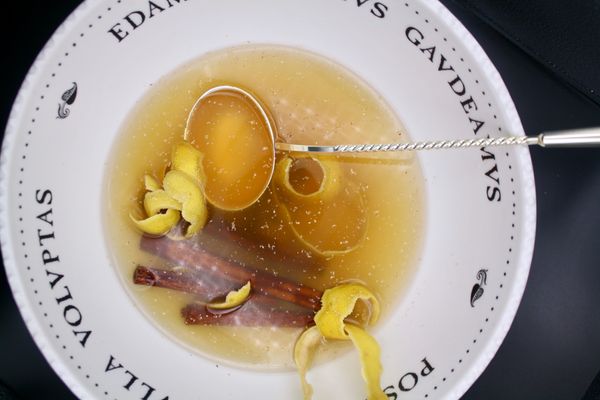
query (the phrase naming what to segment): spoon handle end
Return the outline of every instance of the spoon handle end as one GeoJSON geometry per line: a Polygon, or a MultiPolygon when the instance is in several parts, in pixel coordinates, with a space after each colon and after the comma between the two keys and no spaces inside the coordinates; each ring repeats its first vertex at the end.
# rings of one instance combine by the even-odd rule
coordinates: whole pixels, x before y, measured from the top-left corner
{"type": "Polygon", "coordinates": [[[542,133],[535,138],[540,146],[545,147],[595,147],[600,146],[600,128],[596,127],[595,128],[579,129],[557,131],[542,133]]]}

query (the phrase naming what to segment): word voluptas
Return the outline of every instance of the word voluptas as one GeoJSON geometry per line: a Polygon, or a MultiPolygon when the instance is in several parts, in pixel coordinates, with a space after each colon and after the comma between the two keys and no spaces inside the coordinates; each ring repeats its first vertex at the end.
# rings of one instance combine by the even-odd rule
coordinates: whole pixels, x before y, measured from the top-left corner
{"type": "Polygon", "coordinates": [[[142,7],[129,13],[119,22],[113,25],[108,31],[118,42],[121,42],[129,36],[134,31],[142,26],[146,22],[179,4],[187,2],[187,0],[156,0],[154,1],[148,1],[146,7],[142,7]]]}
{"type": "MultiPolygon", "coordinates": [[[[448,74],[448,84],[451,91],[458,97],[461,108],[467,116],[474,134],[478,135],[486,123],[483,119],[474,115],[479,109],[477,102],[469,92],[466,85],[461,77],[455,70],[446,57],[440,51],[437,46],[426,41],[425,35],[418,28],[410,26],[405,31],[406,38],[436,67],[438,72],[448,74]]],[[[486,187],[485,194],[488,201],[493,202],[500,202],[502,198],[498,165],[494,152],[484,147],[481,150],[481,159],[484,164],[485,172],[485,176],[488,183],[486,187]]]]}
{"type": "Polygon", "coordinates": [[[50,288],[53,292],[57,303],[61,309],[63,318],[70,328],[82,347],[85,347],[93,331],[82,328],[84,325],[83,316],[79,308],[75,304],[75,299],[68,284],[65,284],[66,279],[61,267],[60,255],[56,253],[53,247],[56,239],[54,227],[53,208],[52,208],[54,197],[53,192],[48,189],[44,190],[40,189],[35,191],[35,199],[36,203],[40,208],[39,213],[36,217],[36,221],[38,226],[37,232],[37,236],[40,253],[41,263],[47,277],[50,288]]]}

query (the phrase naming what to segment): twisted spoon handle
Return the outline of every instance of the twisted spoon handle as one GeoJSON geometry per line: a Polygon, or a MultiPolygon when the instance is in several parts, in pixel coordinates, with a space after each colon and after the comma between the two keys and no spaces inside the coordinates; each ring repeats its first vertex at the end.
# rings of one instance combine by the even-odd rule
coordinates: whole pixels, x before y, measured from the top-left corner
{"type": "Polygon", "coordinates": [[[279,142],[275,144],[277,150],[286,151],[322,153],[351,153],[405,151],[449,149],[476,147],[504,146],[515,145],[538,145],[544,147],[593,147],[600,146],[600,128],[583,129],[559,131],[544,133],[537,136],[511,136],[491,138],[446,140],[388,144],[351,144],[327,146],[292,144],[279,142]]]}

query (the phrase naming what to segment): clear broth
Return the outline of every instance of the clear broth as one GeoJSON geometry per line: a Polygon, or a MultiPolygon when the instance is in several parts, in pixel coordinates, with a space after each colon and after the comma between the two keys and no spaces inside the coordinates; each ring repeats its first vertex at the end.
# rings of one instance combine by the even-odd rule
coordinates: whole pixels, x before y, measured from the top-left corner
{"type": "MultiPolygon", "coordinates": [[[[194,296],[170,290],[133,285],[132,274],[138,264],[170,269],[177,265],[139,250],[141,234],[130,224],[129,213],[141,213],[144,174],[161,177],[170,160],[172,145],[183,139],[185,126],[191,107],[203,92],[216,85],[229,84],[251,89],[270,110],[278,128],[279,140],[298,143],[319,144],[395,142],[408,140],[403,127],[388,105],[360,79],[337,64],[314,54],[291,48],[265,45],[233,48],[204,55],[173,72],[153,85],[132,111],[114,145],[106,176],[106,225],[107,239],[120,275],[139,307],[167,334],[203,355],[228,364],[257,369],[279,369],[293,367],[293,345],[302,329],[296,328],[185,325],[181,316],[181,308],[195,301],[194,296]]],[[[346,213],[339,225],[352,230],[353,218],[364,218],[366,222],[364,235],[355,249],[346,254],[323,256],[301,242],[290,228],[289,218],[281,212],[281,198],[271,185],[255,205],[240,211],[222,211],[211,206],[207,230],[193,239],[234,261],[255,265],[274,276],[284,276],[322,290],[347,281],[360,281],[376,293],[381,303],[384,319],[396,305],[414,273],[423,235],[424,219],[423,179],[417,159],[410,154],[333,157],[346,179],[360,189],[365,202],[359,216],[346,213]]],[[[328,346],[321,358],[332,357],[344,349],[343,345],[328,346]]]]}

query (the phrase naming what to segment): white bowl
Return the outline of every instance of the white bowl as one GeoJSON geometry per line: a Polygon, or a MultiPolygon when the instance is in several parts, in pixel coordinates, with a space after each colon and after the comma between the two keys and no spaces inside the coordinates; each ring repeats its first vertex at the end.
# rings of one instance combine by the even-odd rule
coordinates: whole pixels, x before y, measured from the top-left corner
{"type": "MultiPolygon", "coordinates": [[[[249,43],[272,43],[306,49],[332,59],[358,74],[392,106],[414,140],[524,134],[516,110],[496,70],[472,37],[442,5],[432,0],[388,1],[301,1],[241,0],[216,1],[156,0],[152,19],[148,1],[133,2],[88,0],[79,7],[52,37],[29,72],[13,108],[2,149],[0,199],[0,235],[8,278],[17,303],[34,340],[57,373],[79,398],[183,399],[196,398],[301,398],[300,382],[294,372],[251,372],[213,363],[166,338],[135,306],[112,267],[102,228],[102,181],[111,146],[125,117],[150,84],[171,70],[208,51],[249,43]],[[136,30],[124,17],[138,10],[146,19],[136,30]],[[68,105],[61,96],[76,82],[78,89],[75,101],[68,105]]],[[[419,158],[426,181],[426,234],[417,274],[394,314],[375,332],[384,351],[382,384],[391,399],[459,398],[487,366],[510,327],[524,289],[531,259],[535,232],[535,194],[531,162],[526,148],[420,152],[419,158]],[[472,303],[472,290],[477,283],[484,293],[472,303]]],[[[315,368],[311,376],[318,398],[365,398],[356,357],[349,354],[315,368]]]]}

